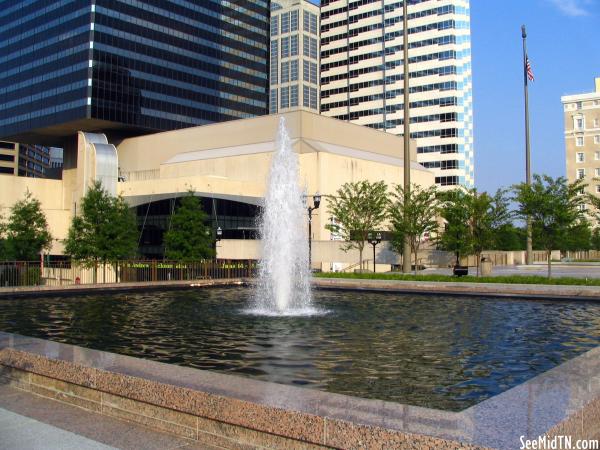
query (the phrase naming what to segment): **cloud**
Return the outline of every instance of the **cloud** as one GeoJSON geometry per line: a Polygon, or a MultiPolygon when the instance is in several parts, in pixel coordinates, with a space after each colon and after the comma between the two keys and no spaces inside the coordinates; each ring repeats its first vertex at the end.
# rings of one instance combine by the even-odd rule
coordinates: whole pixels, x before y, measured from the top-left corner
{"type": "Polygon", "coordinates": [[[589,8],[595,3],[595,0],[547,0],[551,3],[560,11],[567,16],[576,17],[586,16],[590,14],[589,8]]]}

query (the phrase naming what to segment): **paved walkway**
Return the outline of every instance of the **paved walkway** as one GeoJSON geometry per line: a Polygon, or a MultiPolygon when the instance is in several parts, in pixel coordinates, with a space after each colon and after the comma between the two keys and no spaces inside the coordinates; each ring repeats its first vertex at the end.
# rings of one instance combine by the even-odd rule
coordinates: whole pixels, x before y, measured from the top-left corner
{"type": "MultiPolygon", "coordinates": [[[[600,278],[600,265],[572,265],[556,263],[552,265],[552,276],[556,278],[561,277],[590,278],[600,278]]],[[[536,264],[529,266],[524,265],[514,266],[497,266],[493,268],[492,276],[503,276],[522,275],[526,276],[530,275],[547,276],[547,264],[536,264]]],[[[452,269],[442,268],[444,269],[426,269],[419,274],[435,274],[452,275],[452,269]]],[[[469,274],[476,275],[476,267],[469,267],[469,274]]]]}
{"type": "Polygon", "coordinates": [[[191,450],[210,449],[212,448],[185,439],[154,431],[133,423],[118,420],[83,410],[73,406],[50,400],[4,385],[0,385],[0,450],[47,450],[60,449],[95,450],[128,449],[168,450],[172,449],[191,450]]]}

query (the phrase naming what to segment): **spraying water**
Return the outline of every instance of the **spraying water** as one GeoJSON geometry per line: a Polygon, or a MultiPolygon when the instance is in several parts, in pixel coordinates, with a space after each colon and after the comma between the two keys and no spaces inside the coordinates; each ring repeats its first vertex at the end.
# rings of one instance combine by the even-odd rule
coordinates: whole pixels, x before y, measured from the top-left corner
{"type": "Polygon", "coordinates": [[[272,315],[309,315],[317,312],[312,306],[310,283],[310,272],[308,266],[307,221],[303,195],[298,184],[299,172],[298,156],[293,152],[284,119],[280,118],[276,150],[273,156],[263,211],[260,221],[260,230],[262,250],[262,259],[259,266],[259,276],[252,313],[272,315]]]}

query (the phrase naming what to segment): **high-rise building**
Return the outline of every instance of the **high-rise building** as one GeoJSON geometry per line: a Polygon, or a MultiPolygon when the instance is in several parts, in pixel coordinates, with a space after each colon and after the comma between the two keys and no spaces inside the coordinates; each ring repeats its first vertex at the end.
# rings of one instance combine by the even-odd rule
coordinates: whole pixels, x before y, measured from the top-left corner
{"type": "Polygon", "coordinates": [[[564,111],[565,140],[566,154],[566,173],[568,181],[572,182],[578,179],[585,179],[588,185],[587,191],[600,197],[600,77],[595,79],[595,92],[564,96],[561,99],[564,111]]]}
{"type": "Polygon", "coordinates": [[[0,138],[11,141],[61,146],[63,138],[78,131],[99,131],[122,135],[148,133],[265,114],[268,110],[268,82],[269,0],[174,0],[134,2],[115,0],[48,1],[44,0],[0,0],[0,138]]]}
{"type": "MultiPolygon", "coordinates": [[[[470,9],[468,0],[413,0],[408,5],[411,137],[417,141],[418,162],[434,171],[438,186],[474,186],[473,120],[470,30],[470,9]]],[[[403,82],[403,2],[396,0],[321,0],[321,110],[323,114],[399,135],[403,134],[404,95],[403,82]]]]}
{"type": "Polygon", "coordinates": [[[320,78],[319,55],[320,51],[319,30],[320,13],[318,6],[306,0],[277,0],[271,2],[270,34],[271,38],[270,47],[270,71],[269,112],[273,114],[285,111],[300,106],[319,112],[319,84],[320,78]]]}
{"type": "Polygon", "coordinates": [[[50,167],[50,149],[41,145],[23,144],[0,141],[0,174],[5,174],[32,177],[43,178],[47,177],[47,172],[50,167]]]}

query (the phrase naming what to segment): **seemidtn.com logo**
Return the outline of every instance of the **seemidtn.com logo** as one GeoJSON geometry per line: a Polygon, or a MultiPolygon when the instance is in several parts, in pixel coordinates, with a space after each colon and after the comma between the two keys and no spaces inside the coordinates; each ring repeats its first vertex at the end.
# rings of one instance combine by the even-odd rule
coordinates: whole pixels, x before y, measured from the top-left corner
{"type": "Polygon", "coordinates": [[[560,435],[551,437],[543,435],[545,436],[540,436],[536,439],[526,439],[524,435],[520,437],[520,450],[600,450],[600,440],[584,439],[574,439],[570,436],[562,436],[560,435]]]}

